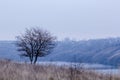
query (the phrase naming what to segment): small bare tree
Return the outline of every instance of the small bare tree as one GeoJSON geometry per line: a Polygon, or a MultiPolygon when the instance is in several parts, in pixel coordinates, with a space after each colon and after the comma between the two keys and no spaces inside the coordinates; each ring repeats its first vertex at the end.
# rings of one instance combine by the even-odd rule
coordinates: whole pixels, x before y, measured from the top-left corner
{"type": "Polygon", "coordinates": [[[43,30],[39,28],[29,28],[31,29],[26,29],[25,33],[20,35],[21,36],[17,36],[17,46],[19,47],[18,50],[19,51],[23,52],[20,54],[22,56],[29,57],[31,64],[33,64],[34,62],[34,65],[37,61],[38,57],[41,57],[46,55],[50,53],[51,51],[55,46],[55,37],[51,36],[50,32],[49,32],[45,30],[43,30]]]}

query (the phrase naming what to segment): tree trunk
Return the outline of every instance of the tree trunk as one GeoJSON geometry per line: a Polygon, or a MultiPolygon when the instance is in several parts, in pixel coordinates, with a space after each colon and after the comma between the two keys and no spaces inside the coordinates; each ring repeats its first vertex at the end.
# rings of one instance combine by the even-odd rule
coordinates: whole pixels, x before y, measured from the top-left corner
{"type": "Polygon", "coordinates": [[[32,60],[30,55],[29,54],[29,59],[31,64],[32,64],[32,60]]]}
{"type": "Polygon", "coordinates": [[[34,64],[36,64],[38,56],[36,55],[35,57],[34,64]]]}
{"type": "Polygon", "coordinates": [[[32,65],[33,63],[33,55],[30,55],[29,58],[32,65]]]}

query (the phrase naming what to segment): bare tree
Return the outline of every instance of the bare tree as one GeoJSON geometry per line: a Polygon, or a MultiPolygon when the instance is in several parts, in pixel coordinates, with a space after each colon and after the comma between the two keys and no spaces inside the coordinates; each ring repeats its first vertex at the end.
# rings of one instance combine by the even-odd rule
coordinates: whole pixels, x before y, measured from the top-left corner
{"type": "Polygon", "coordinates": [[[21,36],[17,36],[17,46],[19,47],[18,50],[19,51],[23,52],[20,54],[22,56],[29,57],[31,64],[35,63],[34,64],[37,62],[38,57],[41,57],[46,55],[50,53],[51,51],[55,46],[55,37],[51,36],[50,32],[47,31],[39,28],[29,28],[31,29],[26,29],[25,33],[20,35],[21,36]]]}

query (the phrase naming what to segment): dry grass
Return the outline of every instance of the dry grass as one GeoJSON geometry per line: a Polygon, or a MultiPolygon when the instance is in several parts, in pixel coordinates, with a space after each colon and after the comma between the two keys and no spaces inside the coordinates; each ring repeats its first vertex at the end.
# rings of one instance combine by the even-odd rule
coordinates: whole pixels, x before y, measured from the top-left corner
{"type": "Polygon", "coordinates": [[[0,80],[120,80],[120,77],[119,76],[107,75],[98,74],[94,72],[90,71],[88,71],[81,69],[71,68],[63,67],[59,67],[52,65],[43,66],[41,65],[36,65],[24,64],[16,63],[8,61],[0,60],[0,80]]]}

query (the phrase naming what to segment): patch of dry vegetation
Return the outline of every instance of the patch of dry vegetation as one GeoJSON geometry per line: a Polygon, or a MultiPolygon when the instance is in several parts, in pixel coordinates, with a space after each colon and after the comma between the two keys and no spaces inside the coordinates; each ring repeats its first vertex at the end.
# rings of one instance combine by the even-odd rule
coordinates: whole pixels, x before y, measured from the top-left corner
{"type": "Polygon", "coordinates": [[[120,77],[116,76],[108,75],[97,74],[97,73],[91,71],[87,71],[82,69],[72,68],[64,67],[60,67],[52,65],[45,65],[47,66],[43,65],[44,66],[40,65],[36,65],[24,64],[16,63],[9,61],[0,60],[0,80],[120,80],[120,77]]]}

